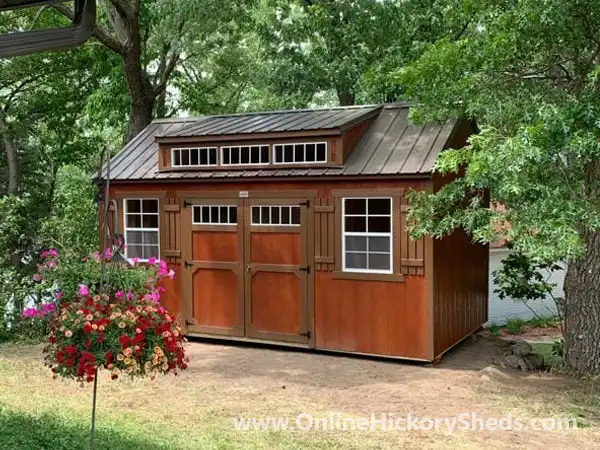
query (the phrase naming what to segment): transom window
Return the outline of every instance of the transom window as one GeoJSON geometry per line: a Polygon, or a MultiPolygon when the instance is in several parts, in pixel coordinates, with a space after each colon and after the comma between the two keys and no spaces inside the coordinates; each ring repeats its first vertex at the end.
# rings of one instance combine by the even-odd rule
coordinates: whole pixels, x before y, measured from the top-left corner
{"type": "Polygon", "coordinates": [[[302,143],[280,144],[275,144],[273,147],[273,158],[274,164],[293,164],[316,163],[323,163],[327,162],[327,143],[323,142],[317,143],[302,143]]]}
{"type": "Polygon", "coordinates": [[[300,226],[301,217],[300,206],[290,206],[268,205],[266,206],[252,206],[251,213],[252,225],[287,226],[300,226]]]}
{"type": "Polygon", "coordinates": [[[393,273],[392,261],[392,198],[343,198],[343,270],[349,272],[393,273]]]}
{"type": "Polygon", "coordinates": [[[211,166],[215,166],[218,164],[217,157],[217,147],[201,147],[199,148],[176,148],[172,149],[171,161],[173,167],[188,167],[211,166]]]}
{"type": "Polygon", "coordinates": [[[264,145],[258,146],[239,146],[221,147],[221,165],[225,166],[244,165],[263,165],[269,163],[269,145],[264,145]]]}
{"type": "Polygon", "coordinates": [[[233,225],[237,224],[237,206],[233,205],[193,205],[192,223],[195,225],[233,225]]]}
{"type": "Polygon", "coordinates": [[[125,240],[126,246],[125,253],[127,258],[137,258],[141,260],[146,260],[159,257],[159,203],[158,199],[124,199],[124,206],[125,240]]]}

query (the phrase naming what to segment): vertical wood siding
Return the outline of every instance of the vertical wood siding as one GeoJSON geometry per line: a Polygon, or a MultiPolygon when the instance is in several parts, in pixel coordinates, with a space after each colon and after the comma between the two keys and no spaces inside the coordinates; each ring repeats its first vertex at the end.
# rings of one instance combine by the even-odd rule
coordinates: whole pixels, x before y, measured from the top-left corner
{"type": "Polygon", "coordinates": [[[407,198],[403,195],[401,202],[401,227],[400,225],[401,241],[400,245],[401,251],[401,270],[403,275],[424,275],[425,258],[424,253],[424,240],[423,238],[416,240],[412,239],[408,233],[407,228],[407,222],[406,217],[409,207],[407,198]]]}
{"type": "Polygon", "coordinates": [[[173,193],[166,197],[162,206],[163,213],[161,217],[161,235],[162,257],[168,262],[177,263],[181,262],[181,214],[179,200],[173,193]]]}
{"type": "Polygon", "coordinates": [[[334,226],[335,222],[333,201],[331,197],[327,198],[316,197],[315,201],[314,216],[315,223],[314,227],[315,239],[314,237],[315,250],[315,267],[317,271],[333,271],[335,267],[335,235],[334,226]]]}

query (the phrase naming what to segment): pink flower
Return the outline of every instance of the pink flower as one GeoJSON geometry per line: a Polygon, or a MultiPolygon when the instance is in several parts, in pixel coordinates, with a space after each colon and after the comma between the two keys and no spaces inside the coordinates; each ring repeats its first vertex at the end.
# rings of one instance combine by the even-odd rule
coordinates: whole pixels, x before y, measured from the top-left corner
{"type": "Polygon", "coordinates": [[[112,257],[112,253],[110,248],[106,248],[104,252],[104,255],[105,259],[110,259],[112,257]]]}
{"type": "Polygon", "coordinates": [[[38,310],[35,308],[25,308],[21,313],[21,317],[24,318],[33,318],[38,316],[38,310]]]}
{"type": "Polygon", "coordinates": [[[118,299],[120,299],[124,296],[124,292],[121,290],[120,290],[115,293],[115,297],[118,299]]]}
{"type": "Polygon", "coordinates": [[[133,265],[137,264],[139,262],[139,258],[135,257],[134,258],[130,258],[132,259],[130,260],[133,265]]]}
{"type": "Polygon", "coordinates": [[[152,257],[148,259],[148,264],[153,265],[156,263],[156,258],[152,257]]]}
{"type": "Polygon", "coordinates": [[[42,279],[41,275],[36,273],[37,274],[33,275],[33,280],[38,283],[42,281],[42,279]]]}
{"type": "Polygon", "coordinates": [[[128,292],[126,295],[126,299],[129,301],[133,299],[133,294],[132,292],[128,292]]]}
{"type": "Polygon", "coordinates": [[[89,290],[88,286],[81,284],[79,286],[79,295],[82,296],[88,296],[89,294],[89,290]]]}
{"type": "Polygon", "coordinates": [[[49,255],[49,252],[45,250],[41,252],[40,255],[41,258],[44,259],[49,255]]]}
{"type": "Polygon", "coordinates": [[[55,268],[56,266],[56,262],[51,260],[47,262],[46,265],[49,268],[55,268]]]}
{"type": "Polygon", "coordinates": [[[56,258],[58,255],[58,253],[56,249],[50,249],[48,252],[48,253],[51,257],[56,258]]]}
{"type": "Polygon", "coordinates": [[[42,303],[38,311],[39,311],[40,315],[47,315],[53,311],[54,311],[55,307],[56,306],[52,303],[42,303]]]}
{"type": "Polygon", "coordinates": [[[63,296],[63,292],[60,291],[56,293],[56,298],[57,300],[61,300],[63,296]]]}
{"type": "Polygon", "coordinates": [[[172,281],[175,277],[175,272],[172,268],[168,273],[167,275],[172,281]]]}

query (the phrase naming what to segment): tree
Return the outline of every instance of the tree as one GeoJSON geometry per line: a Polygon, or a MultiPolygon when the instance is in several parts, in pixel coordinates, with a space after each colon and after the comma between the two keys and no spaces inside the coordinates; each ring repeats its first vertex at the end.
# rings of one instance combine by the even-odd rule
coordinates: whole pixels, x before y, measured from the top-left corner
{"type": "Polygon", "coordinates": [[[509,240],[516,250],[539,262],[568,261],[565,289],[565,327],[566,359],[572,367],[589,372],[600,372],[600,126],[600,3],[589,0],[509,0],[464,2],[458,13],[469,23],[460,37],[442,39],[429,47],[416,63],[397,71],[397,79],[420,104],[413,114],[414,120],[435,120],[458,115],[476,118],[481,131],[464,149],[444,152],[435,164],[438,174],[452,174],[455,180],[434,194],[412,194],[413,206],[414,235],[430,234],[437,238],[461,227],[479,242],[489,242],[499,237],[509,240]],[[506,205],[505,211],[489,209],[487,191],[492,201],[506,205]],[[497,225],[508,222],[510,227],[497,225]]]}

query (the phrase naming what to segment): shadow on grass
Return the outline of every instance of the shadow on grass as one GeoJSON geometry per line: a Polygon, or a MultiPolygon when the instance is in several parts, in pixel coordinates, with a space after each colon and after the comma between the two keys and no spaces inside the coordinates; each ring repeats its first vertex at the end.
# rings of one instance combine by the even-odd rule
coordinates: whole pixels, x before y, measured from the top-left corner
{"type": "MultiPolygon", "coordinates": [[[[21,450],[62,450],[89,449],[89,430],[84,424],[68,424],[59,418],[50,415],[32,416],[18,412],[3,410],[0,406],[0,449],[21,450]]],[[[111,430],[100,429],[95,432],[95,449],[100,450],[165,450],[174,448],[166,444],[153,442],[137,437],[111,430]]]]}

